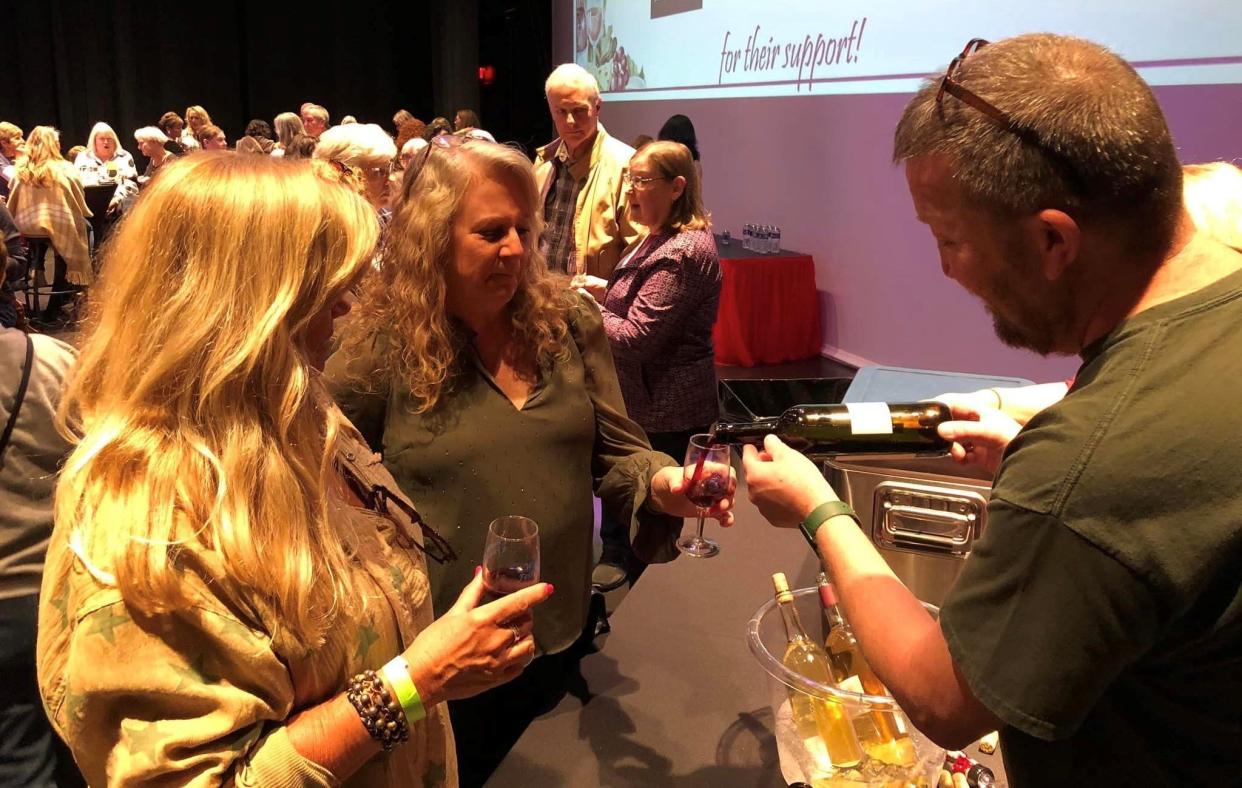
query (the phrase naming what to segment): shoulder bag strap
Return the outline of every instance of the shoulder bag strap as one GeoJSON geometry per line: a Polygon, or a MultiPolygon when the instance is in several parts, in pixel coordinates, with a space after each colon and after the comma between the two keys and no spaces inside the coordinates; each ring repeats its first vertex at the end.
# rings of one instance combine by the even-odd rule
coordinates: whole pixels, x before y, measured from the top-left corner
{"type": "Polygon", "coordinates": [[[33,354],[34,350],[33,341],[29,334],[25,334],[26,346],[25,360],[21,379],[15,397],[13,407],[3,433],[0,437],[0,467],[3,467],[3,459],[10,441],[16,422],[26,394],[33,364],[33,354]]]}

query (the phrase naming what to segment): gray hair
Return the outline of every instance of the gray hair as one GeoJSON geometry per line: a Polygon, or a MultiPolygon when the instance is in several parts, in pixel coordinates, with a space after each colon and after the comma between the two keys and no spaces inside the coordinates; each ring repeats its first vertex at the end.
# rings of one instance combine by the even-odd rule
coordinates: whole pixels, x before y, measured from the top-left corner
{"type": "Polygon", "coordinates": [[[314,158],[337,162],[361,169],[387,167],[398,154],[392,138],[377,124],[360,124],[356,123],[336,126],[325,131],[321,136],[313,154],[314,158]]]}
{"type": "Polygon", "coordinates": [[[161,129],[155,126],[147,126],[136,130],[134,134],[135,141],[139,143],[148,142],[155,142],[161,145],[169,139],[161,129]]]}
{"type": "Polygon", "coordinates": [[[404,143],[401,150],[401,155],[414,154],[430,143],[420,137],[413,137],[404,143]]]}
{"type": "Polygon", "coordinates": [[[967,201],[999,215],[1025,215],[1050,208],[1063,210],[1081,224],[1109,225],[1111,233],[1128,239],[1134,252],[1166,251],[1181,215],[1181,170],[1171,135],[1153,92],[1132,67],[1112,51],[1086,40],[1050,34],[1029,34],[990,44],[961,60],[953,80],[1002,112],[1013,122],[1010,128],[946,91],[938,102],[942,74],[931,78],[908,104],[895,132],[894,161],[935,154],[950,157],[967,201]]]}
{"type": "Polygon", "coordinates": [[[593,101],[598,100],[600,96],[599,86],[595,77],[577,63],[565,63],[555,68],[545,82],[545,98],[553,88],[573,88],[582,87],[588,90],[593,101]]]}

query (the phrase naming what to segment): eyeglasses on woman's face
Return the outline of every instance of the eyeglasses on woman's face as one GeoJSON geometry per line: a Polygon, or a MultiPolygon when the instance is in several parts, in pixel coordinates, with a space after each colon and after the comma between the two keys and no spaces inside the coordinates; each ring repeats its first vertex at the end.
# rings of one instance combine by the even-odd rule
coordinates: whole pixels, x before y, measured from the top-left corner
{"type": "Polygon", "coordinates": [[[670,180],[664,176],[645,176],[637,175],[629,171],[625,171],[622,175],[623,182],[628,186],[633,188],[640,189],[647,187],[650,184],[657,181],[670,180]]]}

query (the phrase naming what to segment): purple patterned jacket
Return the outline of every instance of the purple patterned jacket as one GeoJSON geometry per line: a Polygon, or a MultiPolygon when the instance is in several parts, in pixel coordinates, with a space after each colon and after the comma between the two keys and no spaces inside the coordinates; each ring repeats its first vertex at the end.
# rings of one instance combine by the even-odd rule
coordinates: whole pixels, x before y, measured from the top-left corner
{"type": "Polygon", "coordinates": [[[613,351],[618,377],[629,415],[648,432],[674,432],[707,426],[717,419],[718,411],[712,331],[718,308],[722,277],[714,239],[709,230],[688,230],[677,233],[654,234],[639,253],[623,260],[611,276],[603,302],[603,323],[613,351]]]}

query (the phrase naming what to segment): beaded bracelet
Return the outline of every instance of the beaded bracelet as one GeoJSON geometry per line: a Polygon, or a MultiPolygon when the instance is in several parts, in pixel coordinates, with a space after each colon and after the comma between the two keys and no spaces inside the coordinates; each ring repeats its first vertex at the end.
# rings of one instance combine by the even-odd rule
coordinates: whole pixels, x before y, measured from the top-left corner
{"type": "Polygon", "coordinates": [[[390,751],[398,744],[408,740],[410,731],[406,716],[399,702],[392,698],[388,690],[374,671],[368,670],[351,678],[346,691],[347,697],[359,715],[364,726],[371,737],[382,745],[385,751],[390,751]]]}

